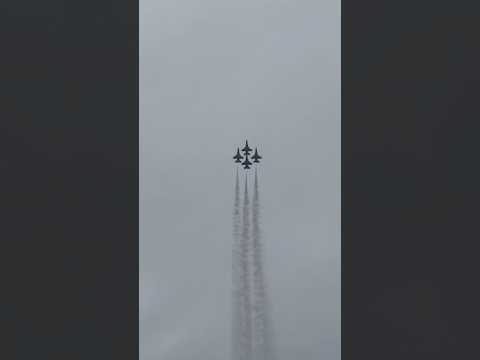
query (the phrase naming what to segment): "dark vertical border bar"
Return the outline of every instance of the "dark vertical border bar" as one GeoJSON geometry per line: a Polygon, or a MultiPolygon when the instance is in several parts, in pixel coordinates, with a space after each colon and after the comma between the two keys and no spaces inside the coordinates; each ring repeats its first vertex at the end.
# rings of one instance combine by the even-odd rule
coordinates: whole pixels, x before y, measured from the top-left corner
{"type": "Polygon", "coordinates": [[[0,353],[1,359],[138,359],[138,0],[96,1],[25,0],[21,1],[5,0],[0,6],[0,92],[1,104],[0,111],[0,157],[2,193],[2,250],[1,317],[2,335],[0,353]]]}
{"type": "Polygon", "coordinates": [[[467,2],[342,0],[342,304],[342,352],[344,360],[363,359],[378,360],[479,358],[478,329],[480,295],[478,289],[479,264],[478,260],[480,235],[478,213],[480,174],[478,170],[480,102],[480,48],[478,41],[479,9],[465,6],[467,2]]]}

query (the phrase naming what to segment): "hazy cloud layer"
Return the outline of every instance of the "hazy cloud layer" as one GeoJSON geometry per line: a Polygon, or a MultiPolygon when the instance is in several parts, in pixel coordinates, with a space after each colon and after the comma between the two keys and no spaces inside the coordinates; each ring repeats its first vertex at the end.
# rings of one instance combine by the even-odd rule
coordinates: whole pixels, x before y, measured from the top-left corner
{"type": "Polygon", "coordinates": [[[142,360],[223,360],[231,358],[232,312],[232,180],[235,176],[234,151],[248,138],[251,146],[258,146],[263,159],[260,165],[263,252],[278,359],[340,360],[340,0],[299,1],[140,0],[140,351],[142,360]]]}

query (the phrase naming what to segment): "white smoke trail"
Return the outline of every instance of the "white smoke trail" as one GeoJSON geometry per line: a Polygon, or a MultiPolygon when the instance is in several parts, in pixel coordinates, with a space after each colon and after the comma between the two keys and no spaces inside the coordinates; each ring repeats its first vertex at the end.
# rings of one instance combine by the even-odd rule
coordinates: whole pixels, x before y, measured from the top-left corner
{"type": "Polygon", "coordinates": [[[252,316],[251,293],[251,275],[250,262],[251,250],[250,227],[250,216],[247,175],[245,177],[245,189],[244,194],[241,241],[240,251],[241,285],[241,291],[240,295],[242,312],[241,317],[241,334],[240,338],[241,342],[240,357],[243,360],[252,360],[252,335],[252,316]]]}
{"type": "Polygon", "coordinates": [[[273,344],[273,334],[272,323],[270,317],[270,309],[265,276],[264,271],[263,248],[260,225],[260,205],[257,170],[255,168],[255,176],[253,200],[252,219],[253,266],[253,289],[254,301],[253,312],[254,356],[254,360],[274,360],[275,354],[273,344]]]}
{"type": "Polygon", "coordinates": [[[232,360],[242,360],[241,353],[242,355],[240,337],[242,332],[241,329],[242,322],[241,318],[242,314],[241,301],[241,268],[240,263],[241,249],[240,245],[241,241],[240,232],[241,223],[240,212],[240,194],[238,170],[237,167],[235,183],[235,189],[233,213],[233,233],[232,256],[232,337],[231,341],[232,351],[232,360]]]}

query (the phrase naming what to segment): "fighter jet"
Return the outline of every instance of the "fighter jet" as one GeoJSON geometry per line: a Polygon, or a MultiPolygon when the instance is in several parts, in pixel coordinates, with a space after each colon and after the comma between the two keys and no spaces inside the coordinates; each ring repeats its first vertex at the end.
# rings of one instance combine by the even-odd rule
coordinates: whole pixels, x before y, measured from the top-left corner
{"type": "MultiPolygon", "coordinates": [[[[247,139],[245,146],[240,150],[237,148],[237,152],[235,156],[233,158],[235,161],[235,163],[241,163],[242,166],[243,164],[244,169],[250,169],[251,165],[253,165],[249,158],[250,153],[253,151],[249,146],[248,144],[248,140],[247,139]],[[240,155],[240,151],[242,152],[244,153],[244,156],[240,155]],[[244,159],[242,163],[241,159],[244,159]]],[[[259,163],[259,159],[263,158],[258,154],[258,152],[256,148],[255,150],[255,154],[253,157],[255,163],[259,163]]]]}
{"type": "Polygon", "coordinates": [[[244,154],[248,156],[252,150],[248,145],[248,141],[247,139],[245,147],[242,150],[242,152],[246,153],[244,154]]]}
{"type": "Polygon", "coordinates": [[[244,167],[244,169],[250,169],[250,165],[252,165],[252,162],[249,161],[248,156],[247,154],[245,157],[245,159],[242,163],[242,164],[244,167]]]}
{"type": "Polygon", "coordinates": [[[240,155],[240,151],[239,148],[237,148],[237,152],[235,156],[232,158],[235,159],[235,163],[238,163],[242,162],[239,160],[244,158],[242,157],[244,156],[240,155]]]}
{"type": "Polygon", "coordinates": [[[254,163],[258,163],[260,162],[259,160],[263,158],[258,154],[257,148],[255,148],[255,152],[253,156],[252,157],[253,161],[254,159],[254,163]]]}

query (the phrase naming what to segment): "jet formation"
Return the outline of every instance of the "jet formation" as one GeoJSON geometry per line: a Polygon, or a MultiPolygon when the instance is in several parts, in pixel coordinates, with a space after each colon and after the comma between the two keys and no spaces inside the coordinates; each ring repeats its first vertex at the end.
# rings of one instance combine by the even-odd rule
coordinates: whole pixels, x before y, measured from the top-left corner
{"type": "Polygon", "coordinates": [[[237,147],[237,152],[235,156],[233,158],[235,161],[235,163],[239,163],[243,165],[244,169],[250,169],[251,165],[254,163],[259,163],[262,158],[258,153],[257,147],[256,149],[255,147],[255,151],[251,158],[253,161],[253,163],[249,160],[250,153],[254,150],[250,148],[248,144],[248,140],[247,140],[245,145],[241,150],[237,147]],[[244,154],[243,157],[240,153],[240,150],[244,154]],[[240,160],[245,159],[242,161],[240,160]]]}

